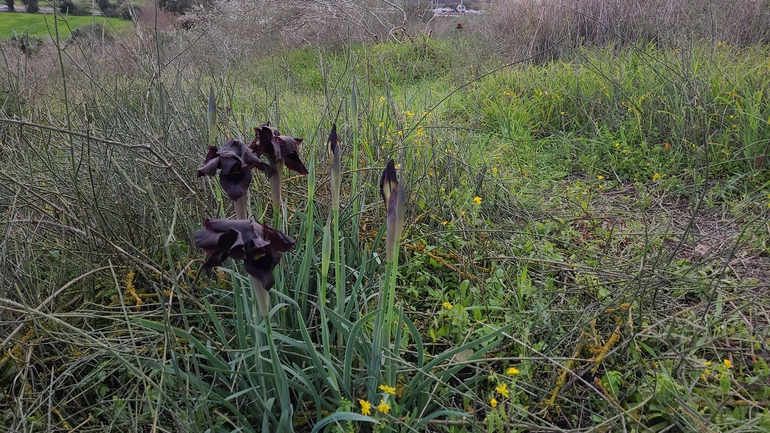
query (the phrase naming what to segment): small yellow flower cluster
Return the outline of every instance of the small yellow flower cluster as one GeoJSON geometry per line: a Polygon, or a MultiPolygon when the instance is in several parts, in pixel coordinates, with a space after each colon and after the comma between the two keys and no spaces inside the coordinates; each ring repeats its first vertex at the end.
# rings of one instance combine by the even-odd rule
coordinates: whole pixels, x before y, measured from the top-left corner
{"type": "Polygon", "coordinates": [[[654,173],[653,177],[652,178],[653,181],[657,181],[660,177],[660,174],[658,173],[654,173]]]}
{"type": "Polygon", "coordinates": [[[453,308],[453,305],[449,302],[445,301],[442,305],[445,309],[449,310],[453,308]]]}
{"type": "MultiPolygon", "coordinates": [[[[397,388],[385,385],[380,385],[379,389],[385,393],[385,396],[381,399],[379,403],[376,407],[379,412],[386,414],[390,411],[391,407],[388,403],[388,395],[396,395],[396,389],[397,388]]],[[[372,404],[368,401],[363,399],[359,399],[358,401],[363,415],[371,415],[372,404]]]]}
{"type": "MultiPolygon", "coordinates": [[[[510,391],[508,387],[507,383],[499,383],[495,388],[495,395],[491,398],[490,403],[490,407],[495,408],[499,404],[498,400],[494,397],[499,394],[504,398],[510,398],[510,391]]],[[[505,370],[507,375],[516,375],[520,374],[520,370],[514,367],[509,367],[505,370]]]]}
{"type": "Polygon", "coordinates": [[[710,369],[706,368],[705,367],[703,374],[700,376],[703,381],[706,382],[708,381],[708,377],[709,377],[711,373],[710,369]]]}
{"type": "Polygon", "coordinates": [[[482,202],[482,198],[478,196],[475,196],[473,200],[476,205],[480,205],[482,202]]]}

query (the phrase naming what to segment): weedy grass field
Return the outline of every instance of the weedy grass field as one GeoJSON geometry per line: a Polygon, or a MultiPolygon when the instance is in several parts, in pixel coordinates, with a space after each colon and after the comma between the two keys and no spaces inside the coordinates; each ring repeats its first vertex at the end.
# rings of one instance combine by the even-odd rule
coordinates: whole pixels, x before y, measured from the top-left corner
{"type": "Polygon", "coordinates": [[[767,364],[770,320],[770,173],[766,157],[770,146],[770,48],[765,44],[694,37],[673,44],[623,38],[598,46],[585,39],[556,37],[550,47],[512,55],[467,23],[463,31],[435,38],[411,32],[386,42],[287,46],[253,58],[227,57],[237,42],[223,38],[218,51],[207,48],[204,32],[153,33],[147,28],[106,47],[81,40],[58,49],[47,45],[36,55],[10,56],[17,46],[5,44],[0,102],[1,203],[0,280],[0,431],[655,431],[767,431],[770,427],[770,369],[767,364]],[[232,260],[212,271],[200,270],[207,253],[194,247],[193,236],[207,218],[232,218],[237,214],[216,177],[196,177],[210,146],[232,138],[252,143],[256,127],[267,121],[286,135],[304,138],[298,149],[309,175],[283,172],[282,201],[274,201],[276,184],[255,170],[249,191],[248,218],[277,228],[297,241],[276,267],[267,322],[256,306],[258,295],[240,263],[232,260]],[[396,216],[384,208],[381,174],[391,158],[404,193],[402,233],[396,253],[385,251],[396,216]],[[335,123],[341,164],[337,169],[327,143],[335,123]]]}

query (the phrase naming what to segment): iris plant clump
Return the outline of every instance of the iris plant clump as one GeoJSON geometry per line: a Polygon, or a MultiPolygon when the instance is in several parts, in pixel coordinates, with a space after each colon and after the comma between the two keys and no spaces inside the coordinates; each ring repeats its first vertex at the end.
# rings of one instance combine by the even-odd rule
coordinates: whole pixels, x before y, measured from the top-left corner
{"type": "MultiPolygon", "coordinates": [[[[260,345],[267,341],[275,387],[284,417],[291,419],[293,404],[289,396],[288,381],[276,349],[272,334],[269,291],[276,283],[274,272],[283,254],[293,247],[295,240],[284,233],[269,226],[248,219],[248,194],[254,168],[264,172],[269,180],[276,222],[280,225],[280,216],[284,214],[281,201],[281,180],[284,166],[303,175],[309,174],[300,157],[298,147],[302,139],[280,134],[277,129],[266,124],[255,129],[256,138],[250,147],[238,140],[231,139],[220,148],[210,146],[203,164],[198,170],[198,176],[215,176],[218,171],[221,188],[234,203],[236,219],[205,219],[205,228],[194,232],[194,245],[206,251],[207,257],[202,267],[207,269],[222,265],[228,257],[242,261],[246,272],[250,275],[250,280],[257,306],[256,321],[264,320],[264,331],[260,331],[258,340],[260,345]],[[260,159],[262,155],[266,157],[267,162],[260,159]]],[[[210,90],[208,114],[210,141],[215,141],[215,100],[210,90]]],[[[283,422],[286,431],[291,431],[290,425],[283,422]]]]}
{"type": "MultiPolygon", "coordinates": [[[[198,170],[198,176],[218,176],[223,191],[234,203],[236,219],[205,219],[204,228],[194,232],[194,245],[207,253],[202,269],[220,266],[229,258],[242,262],[245,270],[249,275],[259,314],[257,321],[264,319],[264,328],[258,342],[269,345],[276,388],[284,415],[291,419],[293,404],[289,396],[288,381],[273,341],[271,328],[269,291],[276,285],[275,271],[283,254],[291,250],[295,243],[293,238],[269,225],[248,220],[248,194],[253,177],[251,171],[255,168],[263,172],[269,181],[275,219],[274,226],[285,224],[285,211],[281,197],[281,184],[284,168],[306,176],[309,172],[299,155],[299,146],[303,140],[289,135],[281,135],[277,128],[266,123],[254,129],[255,137],[250,146],[239,140],[231,139],[220,147],[210,146],[202,165],[198,170]]],[[[399,183],[394,161],[390,159],[382,175],[380,189],[387,214],[386,273],[375,322],[369,380],[369,400],[362,400],[362,412],[368,413],[372,406],[368,401],[375,401],[376,385],[381,379],[381,367],[386,345],[391,341],[391,329],[394,317],[394,301],[399,238],[403,229],[405,194],[403,184],[399,183]]],[[[341,153],[336,125],[332,125],[327,144],[331,159],[332,213],[329,218],[334,222],[335,265],[337,314],[344,316],[345,282],[342,267],[340,229],[341,153]]],[[[329,336],[326,327],[325,284],[319,290],[324,348],[324,356],[329,358],[329,336]]],[[[323,280],[326,276],[330,259],[330,232],[328,222],[324,233],[323,280]]],[[[385,363],[385,383],[395,383],[395,368],[388,358],[385,363]]],[[[212,95],[209,102],[209,128],[213,142],[215,110],[212,95]]],[[[385,395],[376,408],[385,415],[392,409],[385,395]]],[[[344,346],[344,335],[338,331],[338,347],[344,346]]],[[[386,393],[392,394],[395,388],[380,386],[386,393]]]]}

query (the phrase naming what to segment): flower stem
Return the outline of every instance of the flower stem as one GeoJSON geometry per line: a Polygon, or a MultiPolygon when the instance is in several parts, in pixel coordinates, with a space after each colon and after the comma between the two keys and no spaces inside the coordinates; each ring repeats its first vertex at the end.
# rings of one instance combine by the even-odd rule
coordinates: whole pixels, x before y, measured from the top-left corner
{"type": "MultiPolygon", "coordinates": [[[[342,246],[340,241],[339,218],[339,208],[333,210],[334,251],[336,299],[336,309],[340,317],[344,317],[344,309],[345,305],[344,301],[345,295],[344,280],[342,270],[342,265],[341,254],[342,246]]],[[[342,351],[344,344],[344,340],[341,329],[338,329],[337,340],[338,351],[342,351]]]]}
{"type": "Polygon", "coordinates": [[[282,412],[288,412],[290,420],[294,409],[289,396],[288,380],[285,372],[282,366],[274,341],[272,333],[272,324],[269,315],[269,291],[264,289],[259,281],[251,276],[251,281],[258,303],[260,313],[264,319],[265,333],[269,349],[276,389],[277,390],[282,412]]]}
{"type": "Polygon", "coordinates": [[[276,164],[276,173],[272,175],[269,179],[274,216],[274,224],[276,228],[280,228],[281,231],[286,232],[286,227],[282,226],[285,224],[285,212],[283,208],[281,185],[284,165],[283,161],[278,161],[276,164]]]}
{"type": "Polygon", "coordinates": [[[234,205],[237,219],[247,219],[248,194],[247,194],[234,201],[234,205]]]}
{"type": "Polygon", "coordinates": [[[264,289],[261,284],[257,279],[250,275],[251,284],[257,301],[258,311],[261,317],[266,319],[266,321],[270,323],[268,315],[269,315],[270,303],[269,291],[264,289]]]}

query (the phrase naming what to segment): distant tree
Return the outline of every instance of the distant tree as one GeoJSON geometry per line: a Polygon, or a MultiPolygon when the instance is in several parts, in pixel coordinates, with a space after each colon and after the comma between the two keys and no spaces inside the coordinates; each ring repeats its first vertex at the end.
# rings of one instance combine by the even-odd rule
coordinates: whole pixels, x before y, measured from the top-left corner
{"type": "Polygon", "coordinates": [[[23,0],[21,1],[25,4],[27,13],[35,13],[39,12],[38,0],[23,0]]]}
{"type": "Polygon", "coordinates": [[[77,6],[71,1],[73,0],[63,0],[60,4],[59,11],[64,14],[67,14],[74,15],[77,9],[77,6]]]}
{"type": "Polygon", "coordinates": [[[113,7],[110,4],[109,0],[97,0],[97,4],[100,9],[100,10],[104,11],[111,8],[113,7]]]}
{"type": "Polygon", "coordinates": [[[139,11],[130,8],[127,2],[123,2],[115,9],[119,17],[123,18],[125,20],[132,20],[134,15],[139,11]]]}
{"type": "Polygon", "coordinates": [[[6,4],[8,7],[8,11],[11,12],[15,11],[14,2],[14,0],[6,0],[6,4]]]}

